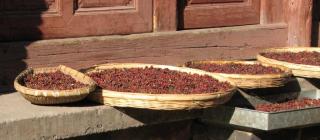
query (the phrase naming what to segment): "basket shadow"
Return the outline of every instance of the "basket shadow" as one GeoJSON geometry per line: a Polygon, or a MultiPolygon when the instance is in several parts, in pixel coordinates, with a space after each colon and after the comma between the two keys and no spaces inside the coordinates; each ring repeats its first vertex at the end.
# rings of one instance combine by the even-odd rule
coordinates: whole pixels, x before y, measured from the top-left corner
{"type": "Polygon", "coordinates": [[[233,96],[230,101],[229,101],[224,105],[232,108],[237,107],[250,109],[254,109],[257,104],[265,103],[269,103],[282,102],[298,98],[299,94],[301,90],[300,84],[296,78],[295,78],[285,85],[286,86],[280,87],[269,88],[253,89],[238,89],[236,93],[233,96]]]}
{"type": "Polygon", "coordinates": [[[145,124],[154,124],[164,122],[173,122],[177,121],[188,120],[196,118],[202,115],[202,110],[157,110],[143,109],[135,108],[115,107],[114,108],[123,113],[127,115],[136,120],[145,124]]]}
{"type": "Polygon", "coordinates": [[[55,106],[59,107],[88,107],[101,106],[101,104],[97,103],[94,102],[87,99],[82,100],[77,102],[69,103],[57,105],[55,106]]]}
{"type": "Polygon", "coordinates": [[[39,104],[35,104],[33,105],[42,106],[58,107],[76,107],[74,108],[88,107],[101,106],[103,105],[89,100],[87,99],[83,99],[83,100],[75,102],[66,103],[60,104],[53,104],[49,105],[51,104],[45,105],[39,104]]]}
{"type": "Polygon", "coordinates": [[[312,78],[306,78],[307,81],[318,89],[320,89],[320,79],[312,78]]]}
{"type": "Polygon", "coordinates": [[[191,129],[192,125],[192,121],[181,121],[177,122],[174,122],[164,123],[153,125],[148,125],[140,127],[135,127],[117,130],[108,132],[93,134],[64,139],[67,140],[89,140],[87,139],[98,140],[192,140],[192,134],[191,129]]]}

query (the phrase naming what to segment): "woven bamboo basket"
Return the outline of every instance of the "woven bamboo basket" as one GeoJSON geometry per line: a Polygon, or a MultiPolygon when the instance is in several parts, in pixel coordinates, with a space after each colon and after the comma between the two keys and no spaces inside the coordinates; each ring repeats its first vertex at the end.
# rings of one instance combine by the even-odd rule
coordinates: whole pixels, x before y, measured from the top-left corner
{"type": "MultiPolygon", "coordinates": [[[[277,87],[284,86],[290,79],[292,75],[290,70],[284,67],[280,66],[272,66],[280,69],[285,72],[284,73],[278,74],[259,74],[255,75],[251,74],[232,74],[220,73],[216,73],[210,72],[212,73],[224,77],[231,83],[236,86],[240,88],[253,89],[260,88],[264,88],[277,87]]],[[[260,64],[259,62],[255,61],[189,61],[191,62],[187,62],[182,66],[187,67],[189,66],[187,65],[196,64],[225,64],[232,63],[243,64],[247,65],[260,64]]],[[[272,65],[265,64],[261,64],[264,66],[270,66],[272,65]]]]}
{"type": "Polygon", "coordinates": [[[79,101],[85,98],[90,92],[94,91],[96,86],[94,81],[89,77],[84,74],[77,71],[68,67],[61,65],[57,67],[38,68],[34,69],[31,68],[24,71],[19,74],[16,78],[14,82],[14,86],[16,90],[20,92],[23,97],[29,101],[34,104],[49,105],[56,104],[69,103],[79,101]],[[82,83],[87,84],[87,86],[80,88],[69,90],[41,90],[29,88],[23,85],[22,83],[22,79],[29,74],[46,73],[58,71],[59,70],[63,73],[71,76],[76,80],[82,83]]]}
{"type": "MultiPolygon", "coordinates": [[[[277,60],[268,58],[258,54],[257,57],[258,61],[259,61],[262,63],[271,65],[276,66],[282,66],[291,69],[294,76],[304,77],[311,78],[320,78],[320,66],[315,66],[302,64],[298,64],[282,61],[277,60]]],[[[271,52],[293,52],[295,53],[304,51],[311,52],[313,51],[320,52],[320,48],[304,47],[286,47],[282,48],[274,48],[268,49],[260,53],[271,52]]]]}
{"type": "MultiPolygon", "coordinates": [[[[96,102],[112,106],[123,107],[128,107],[149,109],[158,110],[182,110],[197,109],[211,107],[227,102],[232,96],[236,88],[232,87],[226,91],[221,91],[213,93],[195,94],[160,94],[140,93],[120,92],[108,90],[107,89],[99,90],[89,95],[88,98],[96,102]]],[[[187,68],[183,68],[171,66],[159,65],[150,64],[128,63],[114,63],[108,64],[98,65],[88,70],[87,69],[87,73],[97,72],[109,69],[115,68],[119,69],[126,68],[143,68],[147,67],[162,68],[162,69],[167,68],[175,71],[186,72],[192,74],[208,75],[220,81],[226,81],[224,78],[204,71],[187,68]]]]}

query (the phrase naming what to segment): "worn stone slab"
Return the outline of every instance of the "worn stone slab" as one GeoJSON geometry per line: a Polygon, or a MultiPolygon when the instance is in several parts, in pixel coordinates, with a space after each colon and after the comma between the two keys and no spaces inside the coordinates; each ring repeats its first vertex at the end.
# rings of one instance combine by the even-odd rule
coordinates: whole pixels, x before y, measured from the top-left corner
{"type": "Polygon", "coordinates": [[[252,132],[248,132],[239,130],[229,127],[221,126],[217,125],[213,125],[209,123],[208,124],[196,122],[194,122],[193,127],[193,140],[262,140],[256,134],[252,132]]]}
{"type": "Polygon", "coordinates": [[[15,140],[22,139],[26,140],[31,139],[60,139],[97,133],[106,132],[153,124],[157,124],[191,119],[196,118],[201,115],[201,111],[159,111],[138,109],[122,108],[114,108],[107,106],[95,104],[87,101],[74,104],[55,106],[40,106],[31,104],[18,93],[11,93],[13,94],[0,95],[0,139],[11,140],[15,140]]]}

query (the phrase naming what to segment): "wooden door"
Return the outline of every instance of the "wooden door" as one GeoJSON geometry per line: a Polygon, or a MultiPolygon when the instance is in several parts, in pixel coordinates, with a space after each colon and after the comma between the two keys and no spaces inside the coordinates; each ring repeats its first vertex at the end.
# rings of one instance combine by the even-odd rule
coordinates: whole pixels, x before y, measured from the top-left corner
{"type": "Polygon", "coordinates": [[[126,34],[148,32],[152,32],[152,0],[74,0],[0,0],[0,40],[44,39],[53,38],[77,37],[116,34],[126,34]]]}
{"type": "Polygon", "coordinates": [[[179,23],[180,29],[201,28],[213,27],[230,26],[242,25],[251,24],[259,24],[260,18],[260,0],[180,0],[179,11],[179,23]]]}

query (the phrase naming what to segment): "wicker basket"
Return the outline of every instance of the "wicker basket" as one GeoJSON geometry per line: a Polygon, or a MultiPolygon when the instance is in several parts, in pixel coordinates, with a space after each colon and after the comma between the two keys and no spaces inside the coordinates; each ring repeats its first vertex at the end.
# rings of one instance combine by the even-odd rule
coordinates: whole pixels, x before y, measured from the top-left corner
{"type": "MultiPolygon", "coordinates": [[[[108,90],[98,90],[87,97],[93,101],[112,106],[125,107],[141,108],[159,110],[182,110],[197,109],[211,107],[224,103],[232,97],[233,93],[237,88],[233,87],[226,91],[222,91],[213,93],[197,94],[156,94],[140,93],[120,92],[108,90]]],[[[171,66],[159,65],[149,64],[127,63],[120,64],[114,63],[110,64],[99,65],[93,68],[88,70],[87,73],[97,72],[102,71],[106,69],[117,68],[119,69],[124,68],[143,68],[151,66],[155,68],[169,68],[167,69],[183,72],[187,72],[193,74],[208,75],[220,81],[226,81],[222,77],[212,74],[208,73],[204,71],[187,68],[183,68],[171,66]]]]}
{"type": "MultiPolygon", "coordinates": [[[[219,73],[215,73],[211,72],[211,73],[219,75],[226,78],[229,82],[236,86],[240,88],[253,89],[258,88],[262,88],[279,87],[285,85],[290,79],[292,75],[290,70],[284,67],[278,66],[275,67],[280,69],[285,72],[284,73],[278,74],[259,74],[255,75],[249,74],[233,74],[219,73]]],[[[255,61],[191,61],[186,63],[182,66],[187,67],[188,65],[195,64],[224,64],[233,63],[250,65],[255,64],[260,64],[259,62],[255,61]]],[[[264,66],[270,66],[272,65],[265,64],[261,64],[264,66]]]]}
{"type": "MultiPolygon", "coordinates": [[[[283,66],[288,68],[291,69],[294,76],[304,77],[311,78],[320,78],[320,66],[315,66],[302,64],[298,64],[282,61],[277,60],[273,59],[267,58],[259,54],[257,56],[258,61],[259,61],[262,63],[271,65],[276,66],[283,66]]],[[[271,52],[293,52],[295,53],[304,51],[311,52],[313,51],[320,52],[320,48],[302,47],[286,47],[282,48],[274,48],[268,49],[260,53],[271,52]]]]}
{"type": "Polygon", "coordinates": [[[48,105],[75,102],[84,99],[88,94],[94,90],[96,86],[94,81],[89,77],[84,74],[77,71],[68,67],[61,65],[57,67],[39,68],[33,69],[31,68],[24,71],[17,76],[14,82],[14,86],[16,90],[20,92],[24,98],[30,101],[31,103],[36,104],[48,105]],[[41,90],[33,89],[23,86],[22,81],[23,78],[29,74],[46,73],[58,71],[59,70],[63,73],[71,76],[76,80],[88,85],[88,86],[76,89],[68,90],[41,90]]]}

